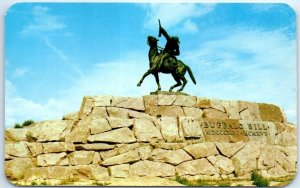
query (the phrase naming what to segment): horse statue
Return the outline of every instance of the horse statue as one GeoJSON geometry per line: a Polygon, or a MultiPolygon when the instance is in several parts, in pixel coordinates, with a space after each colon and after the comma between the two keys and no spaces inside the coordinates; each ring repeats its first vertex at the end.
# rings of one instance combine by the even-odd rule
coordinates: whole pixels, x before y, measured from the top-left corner
{"type": "Polygon", "coordinates": [[[148,36],[147,43],[150,47],[148,54],[149,61],[150,65],[150,69],[146,72],[136,86],[140,87],[143,81],[149,74],[153,74],[156,80],[156,81],[158,88],[156,92],[161,90],[161,86],[160,86],[158,73],[172,74],[173,77],[176,82],[176,84],[170,87],[169,92],[172,92],[173,89],[177,87],[181,86],[177,91],[177,92],[181,92],[184,88],[187,83],[187,81],[185,77],[184,76],[187,71],[188,71],[190,77],[194,84],[196,84],[196,81],[191,70],[189,66],[184,64],[182,61],[177,59],[178,58],[172,57],[168,58],[163,61],[159,67],[158,64],[163,54],[158,52],[158,48],[157,41],[159,40],[152,36],[148,36]],[[180,82],[182,81],[183,83],[180,82]]]}

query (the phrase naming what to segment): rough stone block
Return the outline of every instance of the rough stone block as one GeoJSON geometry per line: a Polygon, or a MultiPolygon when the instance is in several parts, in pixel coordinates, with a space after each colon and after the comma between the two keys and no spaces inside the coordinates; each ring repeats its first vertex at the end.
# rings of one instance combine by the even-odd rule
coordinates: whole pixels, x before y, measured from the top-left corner
{"type": "Polygon", "coordinates": [[[275,178],[284,177],[288,176],[288,173],[277,163],[275,163],[275,167],[272,168],[268,170],[263,170],[261,171],[261,175],[266,178],[275,178]]]}
{"type": "Polygon", "coordinates": [[[201,109],[193,107],[183,107],[183,109],[185,116],[197,118],[202,118],[203,112],[201,109]]]}
{"type": "Polygon", "coordinates": [[[26,143],[28,148],[30,151],[31,155],[35,157],[36,156],[42,153],[43,153],[43,145],[40,143],[33,143],[35,142],[31,143],[28,142],[26,143]]]}
{"type": "Polygon", "coordinates": [[[37,166],[43,166],[41,167],[50,166],[58,166],[69,165],[69,161],[65,152],[61,153],[53,153],[38,155],[37,158],[37,166]]]}
{"type": "Polygon", "coordinates": [[[211,99],[213,100],[210,100],[210,107],[219,111],[226,113],[226,110],[222,100],[215,99],[211,99]]]}
{"type": "Polygon", "coordinates": [[[43,153],[55,153],[60,152],[75,151],[75,147],[73,143],[65,142],[51,142],[47,143],[42,143],[43,149],[43,153]]]}
{"type": "Polygon", "coordinates": [[[108,169],[97,165],[79,165],[77,166],[56,166],[46,167],[30,168],[25,174],[25,179],[30,180],[41,179],[45,179],[68,180],[72,179],[85,180],[107,181],[109,178],[108,169]]]}
{"type": "Polygon", "coordinates": [[[221,153],[223,155],[229,158],[231,157],[241,149],[244,147],[245,143],[241,141],[239,142],[232,143],[220,142],[216,142],[215,144],[218,149],[221,153]]]}
{"type": "Polygon", "coordinates": [[[276,145],[285,146],[292,146],[297,145],[297,130],[296,126],[289,124],[285,124],[285,130],[277,135],[275,137],[275,143],[276,145]]]}
{"type": "Polygon", "coordinates": [[[219,173],[219,172],[218,168],[214,167],[206,158],[201,158],[203,159],[200,159],[184,162],[176,166],[176,172],[179,176],[188,175],[201,175],[199,174],[206,175],[214,175],[219,173]]]}
{"type": "Polygon", "coordinates": [[[29,170],[30,168],[34,166],[34,164],[31,158],[15,158],[15,159],[7,161],[5,161],[5,173],[8,178],[12,180],[19,180],[24,178],[24,176],[25,172],[29,170]]]}
{"type": "Polygon", "coordinates": [[[254,142],[245,143],[247,144],[231,158],[235,171],[238,176],[241,176],[247,174],[251,172],[257,168],[257,162],[256,162],[260,155],[261,147],[262,149],[262,145],[260,142],[256,142],[252,141],[254,142]]]}
{"type": "Polygon", "coordinates": [[[130,118],[143,119],[150,120],[148,121],[156,122],[157,120],[158,119],[154,116],[149,115],[141,112],[130,110],[128,110],[128,114],[130,118]]]}
{"type": "Polygon", "coordinates": [[[110,105],[114,106],[124,108],[136,110],[141,111],[145,111],[145,109],[144,102],[142,97],[130,97],[132,98],[126,97],[113,97],[112,100],[112,104],[110,105]]]}
{"type": "Polygon", "coordinates": [[[201,116],[205,118],[218,119],[228,119],[228,115],[225,113],[221,111],[211,108],[208,108],[203,110],[203,116],[201,116]]]}
{"type": "Polygon", "coordinates": [[[70,120],[75,121],[79,119],[79,112],[72,112],[74,113],[69,113],[64,115],[62,119],[63,120],[70,120]]]}
{"type": "Polygon", "coordinates": [[[103,118],[99,118],[95,119],[92,119],[89,126],[90,126],[90,132],[92,135],[108,131],[112,129],[112,128],[108,122],[107,119],[103,118]]]}
{"type": "Polygon", "coordinates": [[[221,174],[226,175],[230,174],[234,171],[234,167],[231,160],[228,158],[221,155],[216,155],[218,156],[210,156],[207,158],[214,166],[218,168],[221,174]]]}
{"type": "Polygon", "coordinates": [[[150,158],[151,160],[160,162],[167,163],[174,165],[177,165],[183,162],[188,161],[194,159],[189,155],[185,152],[185,151],[181,149],[173,151],[169,150],[159,149],[161,148],[155,148],[152,152],[150,158]]]}
{"type": "Polygon", "coordinates": [[[177,122],[177,118],[173,117],[161,117],[160,120],[160,126],[162,135],[165,141],[170,142],[172,142],[180,140],[178,126],[177,122]]]}
{"type": "Polygon", "coordinates": [[[162,139],[162,136],[160,132],[153,123],[153,122],[143,119],[135,119],[134,121],[134,125],[133,129],[136,136],[139,142],[150,142],[148,141],[152,138],[162,139]]]}
{"type": "Polygon", "coordinates": [[[222,101],[222,105],[223,105],[229,118],[232,119],[240,119],[239,112],[239,107],[237,101],[222,101]]]}
{"type": "Polygon", "coordinates": [[[259,106],[260,116],[262,120],[262,121],[279,122],[283,122],[284,120],[283,114],[278,106],[271,104],[259,103],[258,106],[259,106]]]}
{"type": "Polygon", "coordinates": [[[31,154],[27,146],[26,142],[22,141],[23,142],[11,143],[6,143],[5,146],[5,154],[6,156],[21,157],[31,157],[31,154]]]}
{"type": "Polygon", "coordinates": [[[139,161],[131,165],[130,166],[130,176],[143,176],[162,177],[174,177],[175,175],[175,167],[169,164],[167,164],[159,162],[154,162],[146,160],[144,161],[139,161]]]}
{"type": "Polygon", "coordinates": [[[158,148],[170,150],[176,150],[181,149],[188,145],[188,142],[174,143],[167,143],[162,142],[158,143],[154,143],[150,144],[155,148],[158,148]]]}
{"type": "Polygon", "coordinates": [[[101,165],[106,166],[116,165],[121,164],[133,162],[139,161],[140,159],[137,148],[135,149],[119,155],[114,156],[110,158],[105,159],[101,164],[101,165]]]}
{"type": "Polygon", "coordinates": [[[109,123],[109,125],[113,128],[128,127],[132,126],[133,124],[133,119],[127,119],[112,117],[108,117],[107,119],[109,123]]]}
{"type": "Polygon", "coordinates": [[[96,152],[92,151],[75,151],[71,153],[70,153],[68,157],[69,157],[70,163],[72,165],[87,165],[92,163],[93,162],[94,154],[96,152]]]}
{"type": "Polygon", "coordinates": [[[296,145],[294,146],[289,146],[285,147],[279,146],[275,146],[276,150],[283,152],[287,157],[287,161],[288,159],[292,164],[296,164],[297,162],[297,147],[296,145]]]}
{"type": "Polygon", "coordinates": [[[90,115],[90,113],[91,113],[94,106],[94,104],[93,97],[89,96],[84,96],[80,109],[79,114],[79,118],[83,118],[90,115]]]}
{"type": "Polygon", "coordinates": [[[184,116],[184,114],[183,109],[179,106],[158,106],[156,111],[157,113],[153,116],[174,116],[176,117],[180,116],[184,116]]]}
{"type": "Polygon", "coordinates": [[[189,138],[204,138],[204,136],[198,120],[192,117],[180,117],[179,119],[180,125],[182,128],[184,137],[189,138]]]}
{"type": "Polygon", "coordinates": [[[126,127],[124,128],[117,129],[102,133],[94,135],[90,135],[88,138],[88,141],[91,142],[95,142],[99,141],[100,142],[117,143],[131,143],[136,141],[136,139],[132,131],[126,127]]]}
{"type": "Polygon", "coordinates": [[[93,97],[94,101],[94,106],[97,107],[104,107],[109,106],[111,105],[112,97],[113,96],[108,95],[110,96],[95,96],[93,97]]]}
{"type": "Polygon", "coordinates": [[[198,96],[196,103],[195,107],[196,106],[198,108],[206,109],[207,108],[212,108],[214,109],[225,113],[226,112],[224,106],[223,107],[222,102],[223,101],[214,99],[200,98],[198,96]]]}
{"type": "Polygon", "coordinates": [[[122,118],[128,119],[129,117],[128,113],[128,109],[121,108],[115,107],[108,107],[106,108],[108,113],[109,117],[113,117],[122,118]]]}
{"type": "Polygon", "coordinates": [[[276,135],[278,135],[278,134],[283,132],[284,131],[286,127],[286,123],[275,122],[274,125],[275,123],[276,131],[276,135]]]}
{"type": "Polygon", "coordinates": [[[211,106],[210,99],[203,98],[197,97],[197,98],[196,102],[195,107],[200,108],[210,108],[211,106]]]}
{"type": "Polygon", "coordinates": [[[102,161],[100,156],[99,152],[95,152],[93,157],[92,164],[95,165],[100,165],[102,161]]]}
{"type": "Polygon", "coordinates": [[[157,94],[158,104],[158,105],[163,106],[169,106],[173,104],[177,97],[176,95],[163,95],[159,94],[158,96],[157,94]]]}
{"type": "Polygon", "coordinates": [[[93,179],[99,181],[105,181],[109,180],[110,177],[109,176],[108,169],[104,167],[98,166],[99,165],[92,166],[88,165],[91,166],[88,168],[91,168],[92,178],[93,179]]]}
{"type": "Polygon", "coordinates": [[[92,111],[89,116],[90,118],[95,119],[104,118],[108,117],[108,112],[106,111],[106,107],[93,107],[92,111]]]}
{"type": "Polygon", "coordinates": [[[177,96],[177,97],[173,105],[179,106],[194,107],[196,103],[196,99],[197,101],[196,97],[192,96],[178,95],[177,96]]]}
{"type": "Polygon", "coordinates": [[[247,109],[248,109],[250,113],[253,120],[256,121],[261,121],[260,113],[259,109],[259,105],[257,103],[253,103],[242,101],[238,101],[239,112],[241,112],[247,109]]]}
{"type": "Polygon", "coordinates": [[[136,149],[138,146],[139,148],[139,143],[134,143],[132,144],[124,144],[116,145],[116,148],[111,150],[100,152],[101,158],[104,160],[108,158],[128,152],[128,151],[136,149]]]}
{"type": "Polygon", "coordinates": [[[153,148],[152,147],[150,144],[140,144],[138,148],[139,155],[141,160],[144,160],[148,159],[151,153],[153,148]]]}
{"type": "Polygon", "coordinates": [[[252,116],[250,111],[248,110],[250,109],[244,109],[244,110],[240,112],[240,119],[243,120],[253,121],[254,120],[252,116]]]}
{"type": "Polygon", "coordinates": [[[92,151],[97,150],[107,150],[112,149],[116,146],[112,144],[100,143],[93,143],[91,144],[81,144],[75,145],[75,149],[78,150],[94,150],[92,151]]]}
{"type": "Polygon", "coordinates": [[[5,131],[5,140],[6,142],[11,141],[16,142],[23,141],[27,141],[27,139],[26,135],[28,131],[28,129],[26,128],[19,129],[11,128],[7,128],[5,131]]]}
{"type": "Polygon", "coordinates": [[[143,98],[145,106],[145,113],[149,115],[156,115],[157,113],[158,100],[158,96],[156,95],[146,95],[148,96],[144,96],[143,98]]]}
{"type": "Polygon", "coordinates": [[[51,179],[62,180],[66,180],[70,179],[71,175],[71,169],[70,167],[62,166],[50,166],[46,167],[33,167],[28,169],[24,174],[25,178],[27,181],[31,181],[41,179],[51,179]]]}
{"type": "Polygon", "coordinates": [[[129,176],[129,166],[131,165],[127,164],[120,164],[122,165],[117,165],[108,167],[108,170],[111,177],[116,178],[128,178],[129,176]]]}
{"type": "Polygon", "coordinates": [[[267,169],[267,170],[271,168],[275,167],[275,163],[276,163],[274,156],[276,156],[276,154],[275,147],[272,145],[264,145],[261,150],[261,154],[258,160],[258,169],[264,170],[267,169]]]}
{"type": "Polygon", "coordinates": [[[38,142],[53,141],[65,140],[64,139],[65,134],[68,134],[68,132],[64,132],[69,128],[67,127],[72,126],[72,121],[64,120],[59,120],[55,121],[46,121],[35,123],[34,126],[30,127],[27,133],[27,138],[29,138],[38,142]]]}
{"type": "Polygon", "coordinates": [[[273,154],[276,154],[273,157],[273,162],[275,159],[277,163],[287,172],[296,172],[297,166],[296,168],[296,164],[294,160],[290,160],[290,158],[287,158],[289,157],[285,155],[285,153],[277,149],[274,149],[273,154]]]}
{"type": "Polygon", "coordinates": [[[206,143],[201,143],[190,145],[187,146],[183,148],[184,150],[196,159],[197,159],[213,155],[215,155],[219,154],[219,153],[214,143],[210,142],[204,142],[206,143]]]}
{"type": "Polygon", "coordinates": [[[71,134],[66,135],[65,141],[67,142],[80,143],[85,143],[87,142],[87,138],[90,133],[90,129],[89,126],[91,123],[91,119],[89,118],[87,119],[83,119],[74,123],[73,127],[70,133],[71,134]]]}

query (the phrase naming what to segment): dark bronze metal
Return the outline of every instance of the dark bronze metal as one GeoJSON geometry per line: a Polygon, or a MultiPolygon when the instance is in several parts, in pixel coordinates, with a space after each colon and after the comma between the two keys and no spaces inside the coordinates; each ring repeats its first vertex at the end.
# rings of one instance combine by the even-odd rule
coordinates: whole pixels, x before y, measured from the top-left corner
{"type": "Polygon", "coordinates": [[[146,72],[136,86],[141,86],[143,81],[149,74],[153,74],[155,78],[158,87],[157,91],[161,91],[161,86],[160,86],[158,73],[172,74],[173,78],[177,83],[169,88],[170,93],[175,87],[182,86],[176,92],[181,92],[184,88],[187,82],[186,78],[184,76],[187,71],[194,84],[196,84],[196,81],[193,75],[192,71],[189,66],[185,64],[180,60],[174,57],[180,54],[179,47],[179,41],[178,37],[174,36],[169,36],[165,29],[161,26],[160,19],[159,21],[159,36],[163,35],[166,38],[167,42],[164,49],[163,48],[162,54],[158,52],[157,38],[153,36],[148,36],[147,40],[147,44],[148,44],[150,48],[148,54],[149,61],[150,65],[150,69],[146,72]]]}

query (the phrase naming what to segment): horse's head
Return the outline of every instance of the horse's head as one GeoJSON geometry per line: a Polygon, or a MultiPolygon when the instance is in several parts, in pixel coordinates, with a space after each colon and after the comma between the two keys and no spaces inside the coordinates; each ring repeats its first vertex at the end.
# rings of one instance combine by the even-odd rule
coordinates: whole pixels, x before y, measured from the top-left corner
{"type": "Polygon", "coordinates": [[[147,40],[147,44],[152,48],[153,47],[157,47],[157,43],[158,39],[156,37],[152,36],[148,36],[147,40]]]}

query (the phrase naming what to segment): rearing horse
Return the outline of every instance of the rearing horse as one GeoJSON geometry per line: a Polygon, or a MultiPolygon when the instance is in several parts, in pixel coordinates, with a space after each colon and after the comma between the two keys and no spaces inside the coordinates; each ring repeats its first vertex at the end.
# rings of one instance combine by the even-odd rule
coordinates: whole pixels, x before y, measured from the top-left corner
{"type": "Polygon", "coordinates": [[[158,63],[161,59],[162,53],[158,53],[157,39],[156,38],[152,36],[148,36],[147,44],[151,47],[150,48],[148,54],[149,61],[150,65],[150,69],[146,72],[138,83],[137,86],[141,86],[141,85],[143,81],[149,74],[153,74],[155,77],[158,88],[157,91],[161,91],[161,86],[160,86],[158,74],[159,72],[167,74],[172,74],[172,75],[174,79],[177,83],[175,85],[171,86],[169,90],[170,92],[176,87],[182,86],[176,91],[178,92],[182,91],[185,86],[187,82],[186,78],[184,76],[187,70],[194,84],[196,84],[196,81],[191,70],[189,66],[185,65],[181,60],[178,60],[174,58],[169,58],[162,62],[160,67],[158,67],[158,63]],[[182,80],[183,84],[181,82],[182,80]]]}

